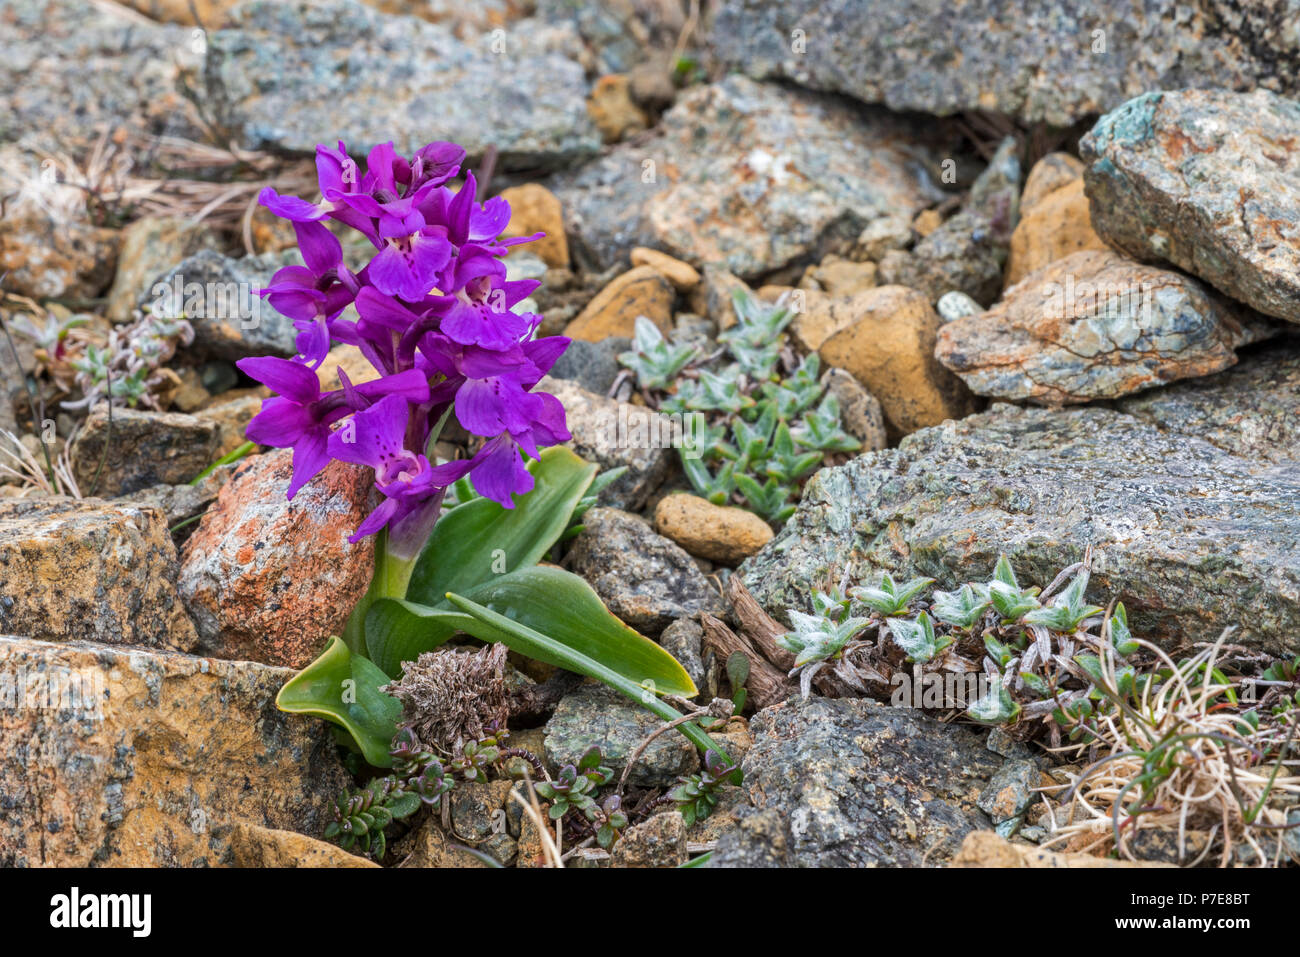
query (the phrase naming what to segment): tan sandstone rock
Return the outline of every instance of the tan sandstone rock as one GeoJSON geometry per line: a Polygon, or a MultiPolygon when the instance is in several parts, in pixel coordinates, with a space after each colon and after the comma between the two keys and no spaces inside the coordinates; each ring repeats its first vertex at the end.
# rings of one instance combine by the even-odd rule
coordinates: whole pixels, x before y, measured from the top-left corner
{"type": "Polygon", "coordinates": [[[8,810],[0,818],[0,866],[211,866],[233,863],[230,825],[243,820],[268,828],[322,832],[332,800],[351,780],[337,760],[333,738],[318,721],[277,711],[274,696],[293,673],[261,665],[86,643],[55,644],[21,638],[0,638],[0,693],[6,681],[23,684],[22,706],[0,708],[0,740],[14,744],[0,749],[0,790],[8,810]]]}
{"type": "Polygon", "coordinates": [[[965,868],[1093,868],[1173,867],[1172,864],[1116,860],[1079,853],[1061,853],[1029,845],[1011,843],[991,831],[974,831],[967,835],[961,847],[950,863],[950,867],[965,868]]]}
{"type": "Polygon", "coordinates": [[[630,261],[633,266],[649,266],[661,274],[681,293],[689,293],[697,287],[701,279],[700,273],[691,265],[657,250],[646,247],[634,247],[630,253],[630,261]]]}
{"type": "Polygon", "coordinates": [[[632,338],[637,316],[643,315],[655,323],[665,335],[670,334],[672,325],[672,310],[675,292],[670,282],[657,270],[649,266],[638,266],[618,276],[602,289],[567,327],[564,334],[571,338],[597,342],[613,336],[632,338]]]}
{"type": "Polygon", "coordinates": [[[190,650],[198,639],[176,589],[177,557],[163,511],[126,502],[45,498],[0,501],[0,632],[53,641],[79,640],[190,650]]]}
{"type": "Polygon", "coordinates": [[[1082,180],[1084,166],[1081,160],[1071,154],[1063,152],[1056,152],[1045,155],[1037,161],[1029,171],[1021,196],[1020,211],[1022,216],[1030,209],[1047,196],[1076,180],[1082,180]]]}
{"type": "Polygon", "coordinates": [[[728,565],[733,566],[761,549],[773,536],[772,528],[759,516],[742,508],[715,505],[700,497],[688,494],[672,494],[662,498],[655,509],[654,524],[658,532],[680,545],[691,554],[728,565]]]}
{"type": "Polygon", "coordinates": [[[535,255],[552,268],[569,268],[570,257],[560,201],[549,189],[535,182],[504,189],[500,194],[511,206],[511,219],[502,235],[506,239],[544,232],[545,236],[522,247],[535,255]]]}
{"type": "Polygon", "coordinates": [[[609,74],[598,79],[593,86],[587,100],[587,113],[607,144],[617,142],[632,133],[645,129],[649,123],[646,115],[633,100],[628,76],[621,74],[609,74]]]}
{"type": "Polygon", "coordinates": [[[290,830],[270,828],[246,821],[238,821],[231,827],[230,838],[232,862],[236,867],[303,868],[378,868],[378,864],[368,859],[344,850],[335,844],[290,830]]]}
{"type": "Polygon", "coordinates": [[[848,371],[880,402],[888,431],[896,436],[967,414],[972,408],[971,398],[958,379],[940,365],[934,356],[934,345],[941,322],[924,293],[902,286],[881,286],[847,300],[844,314],[854,316],[853,322],[833,333],[820,345],[819,352],[825,363],[848,371]]]}
{"type": "Polygon", "coordinates": [[[1024,212],[1012,236],[1004,281],[1006,287],[1012,286],[1029,274],[1073,253],[1087,249],[1104,250],[1107,246],[1093,230],[1088,200],[1084,192],[1084,184],[1081,177],[1042,198],[1029,212],[1024,212]]]}

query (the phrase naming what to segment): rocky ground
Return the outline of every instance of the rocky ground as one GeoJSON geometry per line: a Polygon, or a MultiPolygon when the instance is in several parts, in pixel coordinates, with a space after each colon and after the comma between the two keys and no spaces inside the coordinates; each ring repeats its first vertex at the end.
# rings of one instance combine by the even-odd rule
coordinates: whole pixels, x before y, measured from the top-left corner
{"type": "MultiPolygon", "coordinates": [[[[1043,585],[1088,556],[1091,601],[1123,600],[1135,632],[1187,654],[1234,625],[1233,655],[1257,665],[1300,658],[1300,109],[1297,37],[1286,4],[1056,1],[1051,17],[1022,18],[1019,4],[721,0],[703,4],[497,0],[484,3],[0,0],[7,63],[0,69],[0,314],[11,337],[0,348],[0,598],[0,865],[374,866],[321,839],[335,798],[353,779],[326,724],[275,709],[275,692],[339,633],[370,578],[373,546],[347,544],[372,495],[369,475],[336,462],[289,503],[289,452],[271,449],[210,469],[238,447],[266,392],[234,368],[242,356],[295,354],[293,324],[264,304],[258,316],[200,309],[173,326],[150,321],[159,290],[194,282],[254,290],[297,256],[293,233],[254,204],[262,186],[310,194],[314,145],[460,141],[514,211],[507,235],[547,234],[509,256],[514,278],[536,278],[543,333],[575,339],[542,387],[564,401],[575,451],[606,470],[622,467],[559,560],[590,583],[616,615],[675,654],[709,702],[738,690],[726,663],[738,648],[750,657],[747,707],[715,730],[746,774],[708,819],[691,824],[654,800],[701,764],[695,749],[671,731],[639,750],[659,720],[596,684],[578,685],[510,730],[553,773],[595,744],[639,797],[634,821],[612,851],[578,847],[570,865],[674,866],[711,849],[713,866],[1091,866],[1108,862],[1050,840],[1050,801],[1080,771],[1020,737],[940,709],[900,708],[821,684],[804,700],[773,637],[834,584],[928,575],[945,588],[985,576],[1004,553],[1022,580],[1043,585]],[[795,482],[792,515],[733,490],[710,502],[671,447],[610,439],[609,422],[650,425],[669,412],[673,389],[646,389],[626,366],[639,322],[707,357],[725,348],[737,289],[794,307],[780,369],[818,357],[817,394],[835,396],[847,442],[795,482]]],[[[457,788],[446,813],[395,835],[383,864],[413,867],[544,864],[542,838],[503,780],[457,788]]],[[[339,345],[319,373],[332,389],[337,368],[365,378],[356,351],[339,345]]],[[[512,681],[529,688],[553,676],[512,659],[512,681]]],[[[1150,864],[1177,860],[1152,840],[1137,855],[1150,864]]]]}

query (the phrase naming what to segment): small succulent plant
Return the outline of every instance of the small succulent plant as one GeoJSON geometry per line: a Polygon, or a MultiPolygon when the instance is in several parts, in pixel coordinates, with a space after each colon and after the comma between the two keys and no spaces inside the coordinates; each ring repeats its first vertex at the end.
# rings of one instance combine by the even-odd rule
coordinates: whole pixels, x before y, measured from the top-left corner
{"type": "Polygon", "coordinates": [[[784,298],[773,304],[762,302],[740,290],[733,294],[737,323],[717,336],[721,348],[715,356],[701,357],[696,347],[671,342],[648,320],[638,318],[633,348],[619,356],[620,362],[635,373],[639,388],[662,412],[704,414],[703,457],[682,454],[683,471],[697,493],[715,504],[739,503],[775,525],[785,522],[794,511],[794,502],[804,481],[833,454],[856,451],[861,444],[843,429],[840,401],[820,384],[820,359],[812,353],[796,364],[785,333],[795,314],[784,298]]]}
{"type": "Polygon", "coordinates": [[[711,749],[707,749],[703,757],[703,768],[701,772],[682,778],[677,786],[668,793],[667,797],[677,808],[682,815],[687,827],[710,816],[719,801],[719,792],[728,785],[737,768],[735,764],[727,760],[711,749]]]}

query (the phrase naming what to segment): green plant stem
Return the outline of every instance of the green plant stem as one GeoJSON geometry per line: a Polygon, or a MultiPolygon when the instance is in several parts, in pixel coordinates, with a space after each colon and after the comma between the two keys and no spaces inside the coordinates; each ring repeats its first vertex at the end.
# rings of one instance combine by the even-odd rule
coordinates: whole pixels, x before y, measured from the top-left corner
{"type": "Polygon", "coordinates": [[[215,461],[188,483],[192,486],[197,486],[201,481],[209,476],[218,468],[239,460],[251,453],[257,448],[256,444],[250,441],[246,441],[215,461]]]}

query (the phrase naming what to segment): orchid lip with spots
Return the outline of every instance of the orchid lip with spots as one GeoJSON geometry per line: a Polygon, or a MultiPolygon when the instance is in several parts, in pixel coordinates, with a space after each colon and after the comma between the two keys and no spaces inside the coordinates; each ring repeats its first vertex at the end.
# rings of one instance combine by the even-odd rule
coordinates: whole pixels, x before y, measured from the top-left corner
{"type": "Polygon", "coordinates": [[[304,265],[282,267],[260,294],[295,323],[298,355],[290,360],[268,357],[241,360],[240,369],[275,392],[248,426],[247,437],[261,444],[294,449],[290,498],[333,458],[373,469],[382,501],[355,532],[353,542],[386,528],[388,553],[405,560],[414,557],[436,519],[447,486],[466,475],[480,494],[512,509],[514,495],[529,492],[534,482],[522,459],[570,438],[562,405],[554,396],[532,391],[569,344],[565,337],[534,338],[542,317],[513,310],[539,285],[535,280],[508,281],[504,260],[511,246],[540,237],[500,239],[510,217],[509,204],[499,198],[476,202],[477,182],[470,172],[458,191],[447,185],[458,175],[466,153],[453,143],[434,142],[405,159],[387,142],[369,151],[364,171],[341,144],[316,148],[320,198],[317,203],[264,189],[259,199],[271,212],[293,223],[304,265]],[[340,389],[322,392],[316,373],[333,344],[355,345],[380,374],[377,380],[354,385],[340,369],[340,389]],[[429,457],[440,428],[451,414],[468,433],[484,440],[472,458],[435,465],[429,457]],[[356,273],[345,265],[341,243],[325,222],[331,220],[361,232],[375,248],[374,256],[356,273]],[[343,316],[351,305],[357,318],[343,316]]]}

